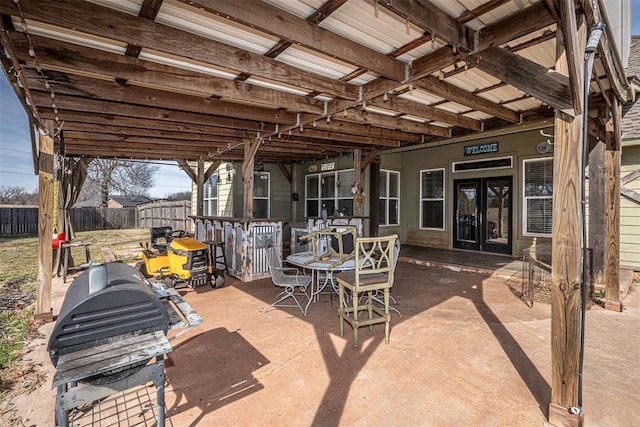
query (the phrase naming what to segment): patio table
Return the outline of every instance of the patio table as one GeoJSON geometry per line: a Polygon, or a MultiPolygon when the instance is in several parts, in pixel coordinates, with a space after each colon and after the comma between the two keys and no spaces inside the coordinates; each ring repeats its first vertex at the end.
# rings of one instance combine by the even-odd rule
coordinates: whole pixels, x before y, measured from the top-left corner
{"type": "Polygon", "coordinates": [[[338,272],[353,270],[355,269],[355,260],[351,259],[347,260],[340,264],[333,265],[338,258],[336,257],[329,257],[325,260],[310,262],[314,257],[314,252],[302,252],[289,255],[286,259],[287,263],[311,271],[312,279],[311,293],[306,307],[305,308],[305,314],[312,301],[317,301],[319,295],[326,287],[330,282],[332,290],[337,293],[336,286],[333,277],[334,272],[338,272]],[[321,274],[324,273],[324,281],[321,282],[321,274]]]}

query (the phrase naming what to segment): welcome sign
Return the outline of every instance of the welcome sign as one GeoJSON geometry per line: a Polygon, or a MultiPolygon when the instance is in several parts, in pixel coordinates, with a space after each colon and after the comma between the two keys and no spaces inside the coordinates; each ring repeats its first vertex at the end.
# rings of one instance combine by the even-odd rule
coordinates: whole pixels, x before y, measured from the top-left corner
{"type": "Polygon", "coordinates": [[[476,155],[490,153],[497,153],[499,150],[499,144],[496,140],[496,142],[492,142],[486,143],[467,146],[464,147],[464,156],[476,155]]]}

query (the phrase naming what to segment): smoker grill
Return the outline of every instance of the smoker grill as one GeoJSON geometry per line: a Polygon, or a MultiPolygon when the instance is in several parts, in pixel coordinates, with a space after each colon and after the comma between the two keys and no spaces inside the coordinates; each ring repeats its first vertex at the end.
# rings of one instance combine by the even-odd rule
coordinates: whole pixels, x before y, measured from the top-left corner
{"type": "Polygon", "coordinates": [[[69,287],[48,344],[48,351],[52,362],[56,368],[53,384],[58,390],[56,405],[56,417],[59,425],[68,425],[68,411],[85,404],[96,401],[113,393],[153,381],[157,388],[158,426],[164,426],[164,355],[172,351],[167,334],[168,330],[183,327],[187,327],[171,339],[179,336],[195,325],[202,323],[202,319],[176,291],[145,279],[135,268],[119,263],[110,263],[93,267],[77,277],[69,287]]]}

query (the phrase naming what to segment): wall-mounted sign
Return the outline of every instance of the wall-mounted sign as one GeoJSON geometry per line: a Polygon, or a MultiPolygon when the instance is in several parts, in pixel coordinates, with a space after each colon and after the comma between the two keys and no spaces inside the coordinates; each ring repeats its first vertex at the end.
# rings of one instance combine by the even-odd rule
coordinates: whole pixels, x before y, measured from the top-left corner
{"type": "Polygon", "coordinates": [[[497,153],[499,150],[499,144],[496,140],[496,142],[492,142],[473,145],[467,146],[464,147],[464,156],[476,155],[490,153],[497,153]]]}
{"type": "Polygon", "coordinates": [[[318,169],[317,165],[315,164],[311,164],[313,165],[310,165],[308,169],[310,173],[313,173],[317,171],[318,169]]]}
{"type": "Polygon", "coordinates": [[[330,163],[325,163],[321,164],[321,171],[326,171],[333,170],[335,167],[335,162],[328,162],[330,163]]]}

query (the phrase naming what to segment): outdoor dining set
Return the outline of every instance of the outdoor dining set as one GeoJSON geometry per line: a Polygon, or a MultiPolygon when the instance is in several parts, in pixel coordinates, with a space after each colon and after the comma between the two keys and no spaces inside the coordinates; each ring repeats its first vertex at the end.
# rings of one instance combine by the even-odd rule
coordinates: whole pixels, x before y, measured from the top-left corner
{"type": "Polygon", "coordinates": [[[349,226],[321,228],[300,237],[310,242],[311,251],[294,253],[285,258],[288,266],[283,265],[281,254],[276,246],[268,241],[265,248],[269,270],[273,284],[282,289],[270,307],[283,307],[298,308],[305,316],[311,305],[318,301],[320,293],[338,294],[338,313],[340,327],[340,335],[344,337],[344,323],[347,322],[353,329],[353,348],[358,349],[358,331],[359,327],[383,323],[385,327],[385,341],[388,345],[391,314],[391,310],[401,315],[398,309],[389,302],[396,302],[389,293],[394,283],[394,275],[400,249],[400,244],[397,235],[378,237],[358,237],[356,228],[349,226]]]}

